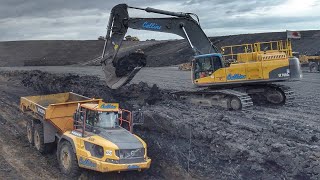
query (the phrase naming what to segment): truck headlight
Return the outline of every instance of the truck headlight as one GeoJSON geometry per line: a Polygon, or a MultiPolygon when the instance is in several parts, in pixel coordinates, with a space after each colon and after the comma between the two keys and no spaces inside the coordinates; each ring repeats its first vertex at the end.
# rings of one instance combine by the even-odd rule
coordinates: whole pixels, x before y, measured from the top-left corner
{"type": "Polygon", "coordinates": [[[106,159],[106,162],[115,164],[119,164],[119,160],[110,159],[106,159]]]}
{"type": "Polygon", "coordinates": [[[104,151],[102,146],[88,142],[85,141],[84,143],[85,147],[86,150],[90,152],[91,155],[98,158],[102,158],[104,155],[104,151]]]}

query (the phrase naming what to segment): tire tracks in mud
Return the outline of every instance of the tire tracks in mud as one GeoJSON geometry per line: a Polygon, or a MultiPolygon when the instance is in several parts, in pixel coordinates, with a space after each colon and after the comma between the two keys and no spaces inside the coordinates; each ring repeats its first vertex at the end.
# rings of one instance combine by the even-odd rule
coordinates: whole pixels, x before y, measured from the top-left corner
{"type": "Polygon", "coordinates": [[[20,176],[24,179],[55,179],[45,170],[40,167],[34,167],[32,170],[25,162],[29,160],[31,154],[28,156],[18,147],[15,145],[9,145],[4,141],[8,141],[3,138],[3,136],[0,136],[0,142],[2,146],[0,150],[0,152],[2,156],[8,164],[10,164],[12,168],[14,168],[18,174],[20,176]]]}
{"type": "Polygon", "coordinates": [[[1,79],[0,92],[0,163],[0,170],[7,172],[2,175],[0,172],[0,179],[57,179],[59,175],[55,175],[52,171],[52,169],[48,171],[48,166],[46,160],[47,157],[44,157],[38,153],[37,153],[35,149],[28,144],[26,137],[25,128],[26,120],[29,116],[24,116],[20,111],[17,102],[19,95],[23,94],[33,92],[24,88],[18,88],[15,86],[11,87],[7,81],[2,81],[5,79],[1,79]]]}

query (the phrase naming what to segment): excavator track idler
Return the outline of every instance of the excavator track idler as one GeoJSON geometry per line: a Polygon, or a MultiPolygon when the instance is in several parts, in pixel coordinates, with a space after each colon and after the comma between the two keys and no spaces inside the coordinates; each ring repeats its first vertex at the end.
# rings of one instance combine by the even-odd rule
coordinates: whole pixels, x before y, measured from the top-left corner
{"type": "Polygon", "coordinates": [[[275,93],[275,94],[268,97],[268,94],[267,97],[267,101],[273,104],[284,104],[289,105],[293,104],[294,96],[294,91],[289,87],[284,85],[274,84],[270,84],[269,87],[273,88],[275,93]],[[278,99],[273,99],[276,97],[278,97],[278,99]]]}
{"type": "Polygon", "coordinates": [[[283,93],[283,92],[278,89],[271,89],[267,91],[265,95],[267,101],[272,104],[283,104],[285,101],[285,97],[283,93]]]}
{"type": "Polygon", "coordinates": [[[241,110],[242,109],[242,105],[240,99],[237,97],[232,97],[229,102],[229,105],[232,110],[241,110]]]}
{"type": "Polygon", "coordinates": [[[253,85],[242,87],[246,89],[245,91],[253,98],[254,102],[262,101],[260,100],[262,99],[257,99],[257,97],[261,97],[268,103],[276,105],[284,105],[282,104],[288,105],[292,104],[294,99],[294,93],[290,87],[284,85],[276,84],[265,84],[261,85],[253,85]]]}

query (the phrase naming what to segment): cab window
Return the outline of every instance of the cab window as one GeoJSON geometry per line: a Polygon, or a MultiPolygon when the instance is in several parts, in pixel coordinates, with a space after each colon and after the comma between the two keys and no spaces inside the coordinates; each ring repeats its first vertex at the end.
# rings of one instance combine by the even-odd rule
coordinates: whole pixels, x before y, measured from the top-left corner
{"type": "Polygon", "coordinates": [[[195,59],[195,65],[194,69],[195,73],[195,77],[196,79],[205,77],[209,76],[214,72],[219,69],[222,68],[221,61],[219,57],[217,56],[210,56],[206,57],[203,57],[195,59]]]}

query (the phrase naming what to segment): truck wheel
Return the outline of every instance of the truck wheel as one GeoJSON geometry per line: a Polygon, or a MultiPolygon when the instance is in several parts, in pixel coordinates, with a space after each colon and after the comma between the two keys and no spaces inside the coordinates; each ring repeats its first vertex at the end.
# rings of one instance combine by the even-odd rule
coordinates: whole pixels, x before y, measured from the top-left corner
{"type": "Polygon", "coordinates": [[[317,72],[319,68],[317,63],[313,62],[310,62],[309,64],[310,72],[317,72]]]}
{"type": "Polygon", "coordinates": [[[27,137],[28,141],[32,146],[34,143],[34,130],[32,126],[32,121],[28,121],[27,124],[26,128],[27,132],[27,137]]]}
{"type": "Polygon", "coordinates": [[[46,151],[46,146],[44,142],[44,138],[43,125],[41,124],[35,124],[34,129],[34,144],[36,149],[41,153],[45,153],[46,151]]]}
{"type": "Polygon", "coordinates": [[[62,143],[58,145],[58,149],[57,153],[58,157],[59,166],[63,174],[64,174],[71,177],[75,177],[80,175],[80,168],[78,165],[76,154],[75,154],[71,145],[68,141],[63,141],[62,143]]]}

